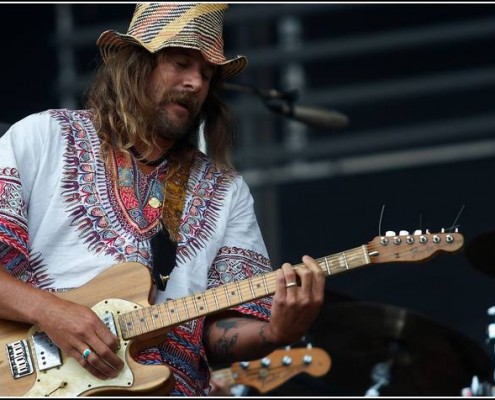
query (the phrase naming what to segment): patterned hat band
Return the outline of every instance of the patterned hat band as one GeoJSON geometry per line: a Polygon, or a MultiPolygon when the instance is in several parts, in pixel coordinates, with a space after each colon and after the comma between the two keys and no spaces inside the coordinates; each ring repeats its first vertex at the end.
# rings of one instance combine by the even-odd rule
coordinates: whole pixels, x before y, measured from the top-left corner
{"type": "Polygon", "coordinates": [[[224,55],[222,34],[224,13],[228,6],[227,4],[206,3],[138,3],[136,7],[127,34],[122,34],[112,30],[104,31],[97,40],[104,62],[113,54],[123,47],[133,45],[142,46],[151,53],[155,53],[165,48],[178,47],[198,50],[209,63],[219,66],[222,79],[233,77],[243,71],[246,67],[248,62],[246,57],[239,55],[228,60],[224,55]]]}

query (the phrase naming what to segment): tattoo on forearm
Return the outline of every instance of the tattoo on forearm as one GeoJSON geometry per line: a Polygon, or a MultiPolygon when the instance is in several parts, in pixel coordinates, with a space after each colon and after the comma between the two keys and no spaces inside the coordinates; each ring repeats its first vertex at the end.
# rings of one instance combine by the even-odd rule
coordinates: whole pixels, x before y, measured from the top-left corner
{"type": "Polygon", "coordinates": [[[216,326],[221,329],[223,329],[226,334],[228,330],[231,329],[238,327],[238,324],[236,320],[232,319],[228,319],[224,320],[220,320],[216,322],[216,326]]]}
{"type": "Polygon", "coordinates": [[[218,356],[222,358],[226,363],[234,359],[233,348],[237,342],[238,338],[238,334],[237,333],[230,337],[223,335],[219,338],[215,346],[215,350],[218,356]]]}
{"type": "Polygon", "coordinates": [[[219,330],[223,330],[223,334],[222,334],[214,345],[214,350],[218,357],[219,357],[226,362],[229,362],[234,359],[234,354],[233,349],[238,341],[239,337],[239,333],[235,333],[232,335],[227,335],[228,331],[235,328],[239,328],[238,323],[235,319],[227,319],[223,320],[215,321],[215,325],[219,330]]]}
{"type": "Polygon", "coordinates": [[[267,338],[264,331],[265,329],[268,325],[268,323],[263,323],[265,324],[262,324],[259,331],[259,335],[261,338],[261,345],[264,346],[273,344],[267,338]]]}

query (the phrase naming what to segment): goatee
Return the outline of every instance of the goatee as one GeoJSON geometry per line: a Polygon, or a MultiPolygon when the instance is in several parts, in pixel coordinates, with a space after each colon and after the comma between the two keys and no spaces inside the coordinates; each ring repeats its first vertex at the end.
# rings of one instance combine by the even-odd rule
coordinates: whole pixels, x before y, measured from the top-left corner
{"type": "Polygon", "coordinates": [[[157,115],[155,121],[156,132],[162,137],[175,140],[180,139],[189,134],[199,126],[199,120],[200,108],[193,93],[187,92],[172,91],[165,94],[157,107],[157,115]],[[190,117],[186,121],[182,122],[172,116],[168,115],[166,106],[170,104],[178,104],[185,108],[189,111],[190,117]]]}

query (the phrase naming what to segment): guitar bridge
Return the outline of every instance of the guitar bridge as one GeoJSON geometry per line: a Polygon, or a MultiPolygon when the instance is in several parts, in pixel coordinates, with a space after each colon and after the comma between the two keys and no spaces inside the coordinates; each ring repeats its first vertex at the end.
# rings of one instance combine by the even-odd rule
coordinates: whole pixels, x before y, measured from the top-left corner
{"type": "Polygon", "coordinates": [[[31,355],[26,340],[22,340],[6,344],[6,347],[11,373],[14,379],[18,379],[31,374],[34,372],[31,355]]]}

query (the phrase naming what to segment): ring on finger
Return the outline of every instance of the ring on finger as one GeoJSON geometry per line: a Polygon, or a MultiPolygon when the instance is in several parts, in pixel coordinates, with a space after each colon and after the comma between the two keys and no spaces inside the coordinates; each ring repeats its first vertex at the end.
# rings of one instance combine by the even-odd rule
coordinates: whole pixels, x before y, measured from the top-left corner
{"type": "Polygon", "coordinates": [[[297,284],[296,282],[292,282],[287,284],[286,283],[286,288],[292,287],[297,285],[297,284]]]}
{"type": "Polygon", "coordinates": [[[92,350],[88,348],[87,348],[82,352],[82,356],[84,360],[88,360],[87,359],[92,352],[92,350]]]}

